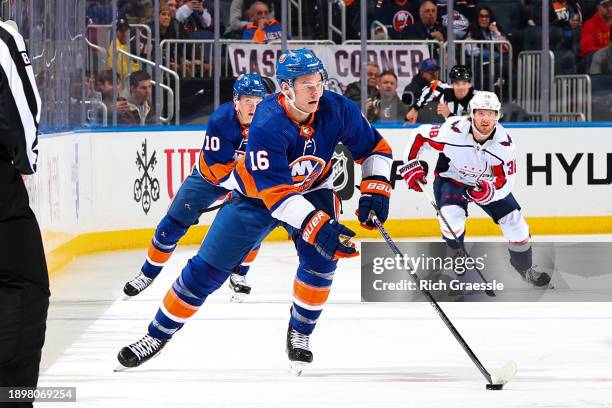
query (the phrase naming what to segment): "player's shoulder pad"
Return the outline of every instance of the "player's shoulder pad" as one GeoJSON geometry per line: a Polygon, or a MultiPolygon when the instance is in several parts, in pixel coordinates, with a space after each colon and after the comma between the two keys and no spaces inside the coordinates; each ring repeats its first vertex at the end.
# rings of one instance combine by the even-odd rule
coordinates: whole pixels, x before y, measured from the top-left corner
{"type": "Polygon", "coordinates": [[[494,137],[494,141],[504,147],[514,149],[514,142],[512,138],[506,129],[499,123],[497,123],[496,128],[496,132],[494,137]]]}
{"type": "Polygon", "coordinates": [[[338,120],[342,120],[342,112],[350,112],[356,116],[361,115],[361,111],[359,107],[356,102],[338,93],[329,90],[325,90],[320,100],[320,109],[328,109],[332,112],[334,112],[334,115],[338,116],[338,120]]]}
{"type": "Polygon", "coordinates": [[[219,106],[211,115],[209,119],[209,123],[212,122],[224,122],[235,118],[236,114],[234,103],[233,101],[229,101],[219,106]]]}
{"type": "Polygon", "coordinates": [[[442,127],[441,131],[449,137],[456,137],[461,135],[465,135],[469,133],[471,123],[467,116],[449,116],[445,121],[442,127]]]}
{"type": "Polygon", "coordinates": [[[257,126],[265,129],[268,125],[273,129],[278,127],[278,122],[279,118],[285,118],[286,116],[285,111],[278,101],[278,93],[276,93],[265,97],[258,105],[251,126],[257,126]]]}

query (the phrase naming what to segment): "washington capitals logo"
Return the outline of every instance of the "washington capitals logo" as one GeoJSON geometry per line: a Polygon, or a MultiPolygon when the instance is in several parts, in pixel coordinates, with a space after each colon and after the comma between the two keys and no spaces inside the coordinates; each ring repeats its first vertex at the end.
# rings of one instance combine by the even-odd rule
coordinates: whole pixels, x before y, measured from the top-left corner
{"type": "Polygon", "coordinates": [[[142,207],[145,214],[148,214],[151,207],[152,201],[157,201],[160,197],[160,187],[158,179],[152,177],[149,173],[153,171],[157,163],[156,154],[154,150],[150,158],[148,158],[147,145],[146,138],[141,146],[142,146],[141,151],[137,151],[137,157],[135,163],[139,171],[144,173],[134,181],[134,201],[142,203],[142,207]]]}
{"type": "Polygon", "coordinates": [[[508,134],[507,136],[507,140],[502,142],[501,141],[501,145],[506,146],[510,146],[512,144],[512,140],[508,134]]]}

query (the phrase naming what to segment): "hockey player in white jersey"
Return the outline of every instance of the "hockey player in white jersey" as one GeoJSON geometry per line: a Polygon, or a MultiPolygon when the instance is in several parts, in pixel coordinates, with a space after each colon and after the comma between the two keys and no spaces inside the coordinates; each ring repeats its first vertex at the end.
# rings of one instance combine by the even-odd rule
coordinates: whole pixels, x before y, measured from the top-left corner
{"type": "Polygon", "coordinates": [[[526,281],[538,287],[548,286],[550,275],[535,271],[532,265],[532,253],[529,228],[521,212],[521,208],[511,191],[516,174],[515,146],[510,136],[498,121],[501,114],[501,104],[493,92],[477,92],[468,106],[469,117],[450,116],[443,125],[423,125],[415,129],[403,157],[406,164],[398,170],[411,190],[422,191],[419,182],[426,185],[426,173],[419,158],[425,149],[439,152],[433,188],[437,204],[453,232],[440,220],[442,234],[449,247],[458,250],[461,246],[454,236],[464,241],[468,204],[471,200],[481,207],[500,227],[509,244],[510,262],[526,281]]]}

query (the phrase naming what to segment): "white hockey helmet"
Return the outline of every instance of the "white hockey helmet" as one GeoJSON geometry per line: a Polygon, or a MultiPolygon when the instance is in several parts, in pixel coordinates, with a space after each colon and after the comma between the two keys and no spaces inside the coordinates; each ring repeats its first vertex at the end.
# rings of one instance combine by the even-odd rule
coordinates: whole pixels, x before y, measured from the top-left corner
{"type": "Polygon", "coordinates": [[[501,104],[496,94],[492,92],[484,91],[477,91],[474,95],[470,101],[468,107],[469,115],[473,118],[474,111],[478,109],[488,110],[492,110],[496,111],[496,120],[499,120],[501,116],[501,104]]]}

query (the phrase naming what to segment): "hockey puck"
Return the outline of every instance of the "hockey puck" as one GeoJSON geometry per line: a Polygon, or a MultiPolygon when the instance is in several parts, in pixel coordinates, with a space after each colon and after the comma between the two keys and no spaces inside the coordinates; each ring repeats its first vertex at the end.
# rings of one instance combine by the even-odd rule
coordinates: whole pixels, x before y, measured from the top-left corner
{"type": "Polygon", "coordinates": [[[503,388],[503,384],[486,384],[486,389],[489,390],[502,390],[503,388]]]}

